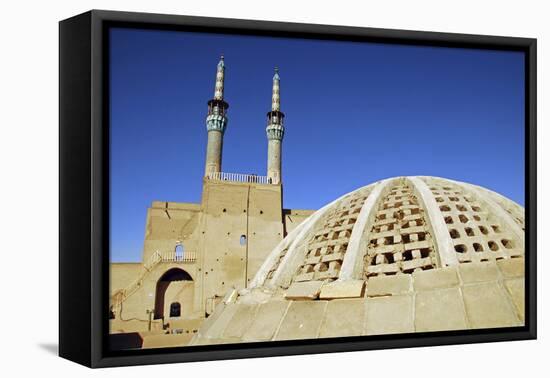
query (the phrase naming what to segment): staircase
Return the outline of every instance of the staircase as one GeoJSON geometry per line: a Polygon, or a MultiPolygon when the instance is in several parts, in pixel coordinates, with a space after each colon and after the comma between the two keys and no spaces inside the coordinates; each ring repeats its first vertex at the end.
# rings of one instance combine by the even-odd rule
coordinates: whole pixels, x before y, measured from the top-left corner
{"type": "Polygon", "coordinates": [[[155,251],[143,265],[143,268],[139,275],[137,279],[135,280],[125,288],[118,291],[112,295],[111,300],[112,305],[111,306],[112,311],[116,314],[120,314],[122,307],[122,303],[129,297],[137,291],[142,285],[144,279],[149,273],[152,270],[161,262],[163,261],[163,257],[159,250],[155,251]]]}

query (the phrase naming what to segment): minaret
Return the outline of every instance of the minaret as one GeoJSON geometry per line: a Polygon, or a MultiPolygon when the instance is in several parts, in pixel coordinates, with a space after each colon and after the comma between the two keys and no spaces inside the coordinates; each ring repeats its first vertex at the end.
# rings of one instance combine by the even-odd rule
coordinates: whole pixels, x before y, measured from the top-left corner
{"type": "Polygon", "coordinates": [[[224,81],[225,69],[224,58],[222,54],[217,69],[214,97],[208,103],[208,114],[206,120],[206,124],[208,135],[205,169],[205,178],[214,173],[221,172],[222,157],[223,139],[224,132],[227,124],[227,110],[229,106],[223,99],[224,91],[224,81]]]}
{"type": "Polygon", "coordinates": [[[281,156],[282,142],[284,134],[284,127],[283,125],[284,115],[280,110],[280,78],[277,67],[275,69],[275,73],[273,77],[272,98],[272,107],[271,111],[267,113],[268,122],[266,130],[268,141],[268,152],[267,175],[271,184],[280,184],[282,179],[281,176],[281,156]]]}

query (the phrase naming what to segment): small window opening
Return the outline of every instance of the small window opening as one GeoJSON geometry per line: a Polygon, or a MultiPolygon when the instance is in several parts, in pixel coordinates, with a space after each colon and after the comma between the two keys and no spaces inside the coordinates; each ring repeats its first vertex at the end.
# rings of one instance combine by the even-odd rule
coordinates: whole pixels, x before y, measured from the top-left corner
{"type": "Polygon", "coordinates": [[[413,259],[412,252],[411,250],[407,250],[409,251],[404,251],[402,255],[403,259],[403,260],[408,261],[412,260],[413,259]]]}
{"type": "Polygon", "coordinates": [[[175,256],[176,260],[183,260],[184,256],[184,248],[182,244],[177,244],[175,248],[175,256]]]}
{"type": "Polygon", "coordinates": [[[172,302],[170,306],[170,317],[180,317],[181,315],[181,306],[179,302],[172,302]]]}
{"type": "Polygon", "coordinates": [[[512,241],[507,239],[502,239],[501,241],[503,245],[506,249],[512,249],[514,246],[512,241]]]}
{"type": "Polygon", "coordinates": [[[455,229],[451,229],[450,232],[450,236],[454,239],[459,238],[460,236],[459,232],[455,229]]]}
{"type": "Polygon", "coordinates": [[[459,253],[466,253],[467,251],[467,247],[465,245],[461,244],[460,245],[456,245],[455,247],[455,251],[459,253]]]}
{"type": "Polygon", "coordinates": [[[483,251],[483,247],[482,245],[478,243],[474,243],[473,246],[475,251],[477,252],[481,252],[483,251]]]}
{"type": "Polygon", "coordinates": [[[241,235],[240,238],[240,245],[243,246],[247,244],[247,239],[246,235],[241,235]]]}

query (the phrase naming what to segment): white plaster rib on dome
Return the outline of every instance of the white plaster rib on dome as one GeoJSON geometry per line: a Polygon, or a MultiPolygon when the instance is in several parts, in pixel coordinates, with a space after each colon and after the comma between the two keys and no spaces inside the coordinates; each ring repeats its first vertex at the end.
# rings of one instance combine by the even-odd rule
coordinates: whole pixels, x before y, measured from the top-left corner
{"type": "Polygon", "coordinates": [[[396,178],[389,178],[373,184],[375,185],[362,207],[356,222],[354,226],[349,240],[348,249],[342,264],[338,281],[342,281],[360,278],[362,274],[364,255],[366,251],[365,245],[362,241],[369,238],[364,238],[364,234],[368,231],[375,215],[381,199],[391,183],[395,182],[396,178]]]}
{"type": "Polygon", "coordinates": [[[435,200],[434,196],[427,186],[425,182],[416,177],[408,177],[408,179],[412,184],[419,196],[423,205],[429,221],[429,224],[433,231],[433,236],[436,247],[436,253],[439,257],[440,262],[442,266],[448,266],[457,265],[458,261],[452,240],[450,236],[442,214],[435,200]]]}
{"type": "MultiPolygon", "coordinates": [[[[297,238],[299,238],[304,229],[308,229],[315,220],[316,212],[301,223],[282,240],[268,256],[257,272],[250,285],[251,288],[255,288],[264,284],[268,274],[271,269],[276,263],[281,253],[292,245],[297,238]]],[[[320,209],[319,211],[324,211],[325,207],[330,206],[332,203],[320,209]]]]}
{"type": "Polygon", "coordinates": [[[293,281],[299,282],[308,281],[323,281],[339,277],[341,263],[338,263],[339,255],[345,257],[349,236],[351,236],[351,230],[347,236],[345,230],[334,231],[334,223],[335,219],[340,219],[334,214],[343,213],[347,213],[346,218],[354,218],[355,211],[359,213],[364,202],[371,190],[377,183],[360,188],[341,197],[320,217],[315,222],[309,230],[301,236],[300,240],[296,240],[293,253],[289,258],[287,267],[278,271],[279,276],[276,282],[274,276],[273,285],[278,286],[287,287],[293,281]],[[314,249],[325,249],[328,254],[324,257],[331,256],[330,260],[319,260],[313,264],[308,257],[313,251],[311,246],[319,243],[329,243],[321,248],[318,247],[314,249]],[[304,270],[315,269],[315,265],[320,270],[311,275],[311,271],[305,275],[301,274],[304,270]],[[329,240],[325,239],[332,233],[333,238],[337,232],[338,238],[329,240]],[[326,270],[322,270],[322,265],[325,265],[326,270]],[[348,213],[354,208],[353,213],[348,213]],[[318,238],[326,238],[319,241],[318,238]],[[356,205],[360,202],[360,206],[356,205]]]}
{"type": "Polygon", "coordinates": [[[326,205],[317,211],[301,224],[282,241],[277,246],[268,257],[257,273],[252,282],[251,288],[258,287],[264,285],[271,288],[274,288],[289,280],[289,278],[294,272],[292,268],[297,257],[297,248],[304,239],[324,215],[341,201],[346,198],[365,190],[375,184],[371,184],[344,195],[326,205]],[[280,262],[271,280],[267,281],[267,275],[274,265],[286,247],[288,250],[280,262]]]}

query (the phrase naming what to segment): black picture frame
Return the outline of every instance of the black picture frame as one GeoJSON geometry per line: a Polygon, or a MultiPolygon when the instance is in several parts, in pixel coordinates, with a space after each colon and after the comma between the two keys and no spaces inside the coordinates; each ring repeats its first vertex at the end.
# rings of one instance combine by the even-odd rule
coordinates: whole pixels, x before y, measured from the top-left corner
{"type": "Polygon", "coordinates": [[[488,342],[535,339],[537,334],[536,297],[536,39],[335,26],[121,12],[93,10],[60,22],[59,79],[60,174],[59,277],[59,356],[90,367],[102,367],[287,355],[488,342]],[[526,260],[525,327],[388,335],[224,345],[196,346],[130,351],[110,351],[107,344],[108,318],[109,242],[109,179],[108,48],[107,29],[114,26],[166,30],[174,30],[269,36],[392,43],[415,45],[521,51],[525,53],[525,126],[526,260]]]}

